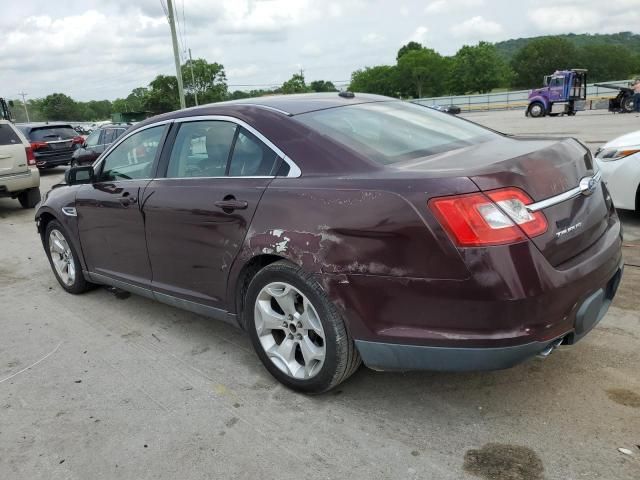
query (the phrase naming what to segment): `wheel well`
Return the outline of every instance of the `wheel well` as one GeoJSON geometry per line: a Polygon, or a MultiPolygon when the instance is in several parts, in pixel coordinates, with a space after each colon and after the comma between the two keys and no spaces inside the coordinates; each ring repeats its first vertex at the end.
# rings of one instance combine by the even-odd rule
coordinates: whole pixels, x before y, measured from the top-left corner
{"type": "Polygon", "coordinates": [[[39,230],[42,241],[44,242],[44,238],[47,226],[50,221],[55,220],[57,220],[55,216],[47,212],[43,212],[40,216],[39,230]]]}
{"type": "Polygon", "coordinates": [[[268,265],[281,260],[285,258],[275,255],[265,254],[254,257],[247,262],[242,269],[238,277],[236,284],[235,301],[236,313],[238,321],[242,328],[245,328],[242,318],[242,313],[244,309],[244,299],[250,283],[256,274],[263,268],[268,265]]]}

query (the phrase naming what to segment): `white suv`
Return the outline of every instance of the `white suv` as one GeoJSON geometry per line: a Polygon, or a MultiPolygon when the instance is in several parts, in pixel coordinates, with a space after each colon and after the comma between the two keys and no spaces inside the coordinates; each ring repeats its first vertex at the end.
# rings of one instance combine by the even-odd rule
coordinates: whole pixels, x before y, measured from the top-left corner
{"type": "Polygon", "coordinates": [[[10,121],[0,120],[0,197],[9,197],[18,199],[23,208],[34,208],[40,200],[40,176],[30,144],[24,136],[10,121]]]}

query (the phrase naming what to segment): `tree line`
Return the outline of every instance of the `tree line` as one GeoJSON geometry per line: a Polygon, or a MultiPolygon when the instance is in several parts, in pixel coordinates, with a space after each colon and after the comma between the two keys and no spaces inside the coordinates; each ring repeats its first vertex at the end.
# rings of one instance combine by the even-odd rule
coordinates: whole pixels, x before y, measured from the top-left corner
{"type": "MultiPolygon", "coordinates": [[[[540,86],[544,75],[552,74],[556,69],[575,68],[587,68],[589,82],[626,79],[640,73],[640,53],[621,45],[605,43],[577,45],[563,36],[536,38],[528,42],[507,59],[494,44],[482,41],[475,45],[464,45],[452,56],[445,56],[417,42],[409,42],[398,50],[395,64],[366,67],[352,72],[349,90],[356,92],[366,92],[402,98],[412,98],[479,93],[486,93],[496,89],[525,89],[540,86]]],[[[94,121],[107,119],[115,112],[145,112],[156,114],[179,109],[177,77],[170,75],[158,75],[148,86],[134,88],[128,96],[111,101],[107,100],[80,102],[62,93],[55,93],[39,99],[30,99],[27,103],[31,121],[57,120],[76,121],[94,121]]],[[[332,81],[316,80],[307,84],[303,72],[293,74],[291,78],[277,88],[246,91],[229,91],[224,65],[199,58],[181,65],[187,107],[202,104],[263,95],[338,91],[332,81]]],[[[14,100],[13,113],[17,121],[26,121],[23,105],[19,100],[14,100]]]]}

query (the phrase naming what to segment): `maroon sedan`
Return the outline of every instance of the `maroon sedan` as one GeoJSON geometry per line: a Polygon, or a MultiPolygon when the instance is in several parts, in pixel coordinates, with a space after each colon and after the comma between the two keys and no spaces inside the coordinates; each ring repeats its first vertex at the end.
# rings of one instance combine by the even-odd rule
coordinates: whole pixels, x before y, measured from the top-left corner
{"type": "Polygon", "coordinates": [[[146,120],[127,131],[90,167],[76,167],[67,172],[67,185],[49,191],[36,213],[37,228],[60,286],[70,293],[82,293],[95,284],[109,285],[240,326],[248,332],[257,353],[267,370],[286,386],[305,392],[324,392],[349,377],[362,362],[376,370],[481,370],[506,368],[580,339],[604,316],[621,279],[621,227],[612,202],[588,150],[575,139],[521,138],[506,136],[432,109],[380,96],[329,93],[272,97],[215,104],[174,112],[146,120]]]}

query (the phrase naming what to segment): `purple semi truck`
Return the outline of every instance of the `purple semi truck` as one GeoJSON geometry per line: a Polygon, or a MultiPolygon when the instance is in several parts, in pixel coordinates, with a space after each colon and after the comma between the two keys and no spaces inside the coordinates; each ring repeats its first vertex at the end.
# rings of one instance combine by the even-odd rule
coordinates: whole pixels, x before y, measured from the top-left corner
{"type": "Polygon", "coordinates": [[[587,85],[586,84],[587,70],[583,69],[570,69],[568,70],[556,71],[551,75],[544,76],[544,87],[536,89],[530,91],[528,98],[529,104],[525,112],[526,116],[537,117],[542,117],[546,115],[552,116],[565,114],[570,115],[575,115],[576,111],[585,110],[587,85]]]}

